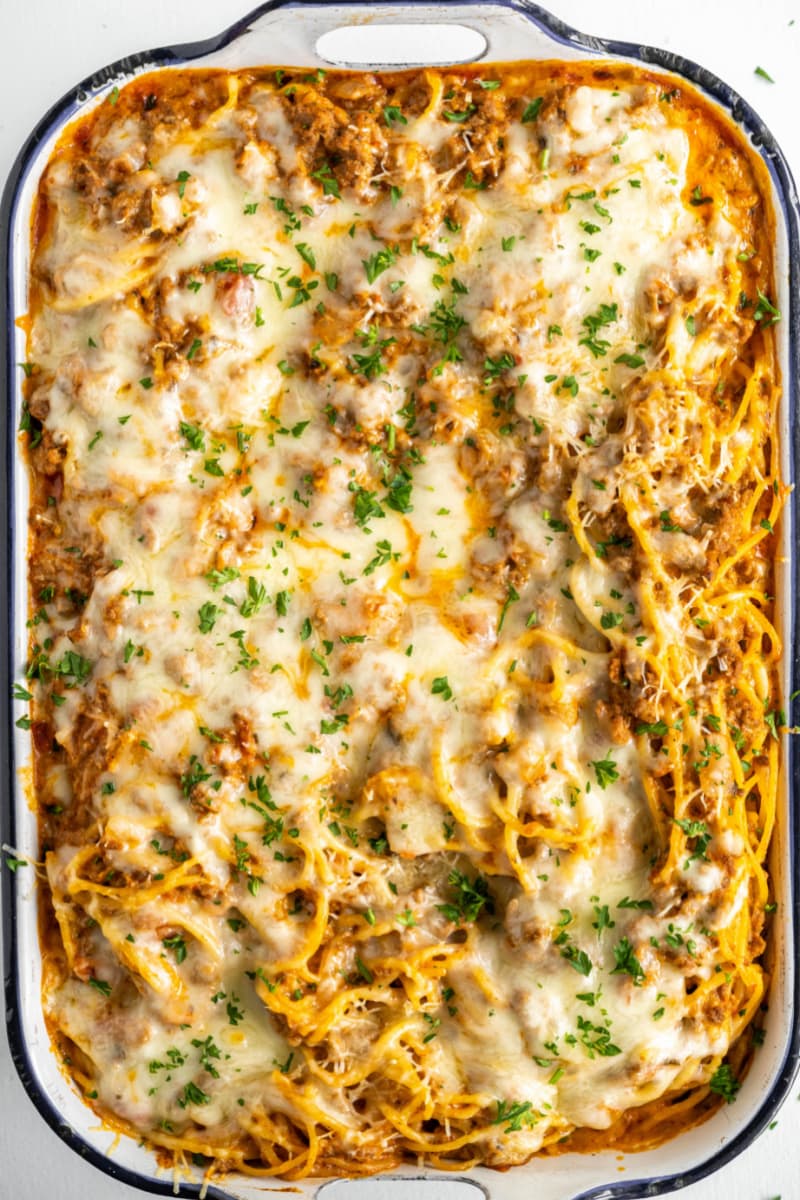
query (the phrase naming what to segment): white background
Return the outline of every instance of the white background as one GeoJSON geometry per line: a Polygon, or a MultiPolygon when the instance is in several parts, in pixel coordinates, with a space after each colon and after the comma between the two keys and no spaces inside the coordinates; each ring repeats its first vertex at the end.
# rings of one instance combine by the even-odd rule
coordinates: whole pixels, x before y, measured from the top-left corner
{"type": "MultiPolygon", "coordinates": [[[[0,179],[4,179],[23,140],[44,111],[76,82],[113,60],[137,50],[209,37],[248,12],[249,0],[0,0],[0,179]]],[[[546,0],[547,8],[584,32],[672,49],[710,68],[749,100],[776,135],[800,179],[800,0],[546,0]],[[772,85],[754,74],[756,65],[765,68],[776,82],[772,85]]],[[[143,1193],[115,1183],[84,1163],[49,1130],[26,1097],[12,1066],[4,1036],[0,1033],[0,1200],[134,1200],[143,1193]]],[[[778,1124],[737,1160],[712,1178],[680,1193],[680,1200],[800,1200],[800,1135],[797,1085],[778,1118],[778,1124]]]]}

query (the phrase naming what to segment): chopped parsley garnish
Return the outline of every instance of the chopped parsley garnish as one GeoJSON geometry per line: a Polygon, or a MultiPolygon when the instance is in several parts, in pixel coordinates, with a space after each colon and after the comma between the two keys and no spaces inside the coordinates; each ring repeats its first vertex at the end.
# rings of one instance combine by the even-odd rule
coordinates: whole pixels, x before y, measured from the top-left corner
{"type": "Polygon", "coordinates": [[[311,173],[311,178],[315,180],[321,184],[324,195],[329,195],[338,199],[341,195],[339,185],[328,163],[324,162],[319,168],[311,173]]]}
{"type": "Polygon", "coordinates": [[[210,601],[203,604],[198,611],[198,627],[200,632],[206,634],[212,631],[217,618],[221,611],[217,605],[210,601]]]}
{"type": "Polygon", "coordinates": [[[394,477],[387,482],[387,495],[383,497],[383,503],[395,511],[402,513],[407,513],[414,510],[411,504],[412,486],[412,478],[410,474],[405,468],[401,468],[394,477]]]}
{"type": "Polygon", "coordinates": [[[587,333],[579,340],[579,344],[587,346],[594,358],[605,356],[610,345],[608,340],[598,337],[598,330],[615,322],[619,319],[618,303],[607,304],[603,303],[599,307],[596,312],[583,318],[582,324],[587,333]]]}
{"type": "Polygon", "coordinates": [[[610,756],[610,749],[605,759],[596,761],[590,760],[589,765],[594,768],[596,780],[599,786],[604,790],[609,784],[618,780],[619,774],[616,763],[610,756]]]}
{"type": "MultiPolygon", "coordinates": [[[[369,380],[375,379],[388,371],[381,354],[387,347],[395,342],[394,337],[376,340],[370,353],[354,353],[347,361],[348,370],[353,374],[362,374],[369,380]]],[[[365,345],[373,344],[373,338],[368,334],[361,334],[365,345]]]]}
{"type": "Polygon", "coordinates": [[[378,277],[396,262],[398,249],[387,246],[371,255],[369,259],[362,260],[368,283],[373,284],[378,277]]]}
{"type": "MultiPolygon", "coordinates": [[[[587,976],[591,973],[593,965],[587,953],[578,947],[571,940],[562,945],[560,952],[562,958],[569,962],[571,966],[583,976],[587,976]]],[[[556,945],[560,939],[556,938],[556,945]]]]}
{"type": "Polygon", "coordinates": [[[592,923],[593,928],[600,934],[607,929],[615,928],[615,922],[610,916],[608,905],[604,905],[594,904],[595,919],[592,923]]]}
{"type": "Polygon", "coordinates": [[[338,713],[331,720],[321,719],[320,724],[320,733],[327,735],[335,734],[341,731],[349,722],[349,715],[342,713],[338,713]]]}
{"type": "Polygon", "coordinates": [[[660,528],[662,532],[680,533],[684,532],[683,528],[673,522],[669,510],[662,510],[659,514],[660,528]]]}
{"type": "Polygon", "coordinates": [[[68,650],[53,669],[55,674],[73,680],[77,684],[85,683],[91,674],[93,664],[75,651],[68,650]]]}
{"type": "Polygon", "coordinates": [[[580,1015],[577,1018],[577,1025],[579,1032],[579,1039],[590,1059],[594,1059],[596,1053],[604,1058],[621,1054],[621,1049],[610,1041],[610,1030],[607,1026],[595,1025],[588,1019],[580,1015]]]}
{"type": "Polygon", "coordinates": [[[312,270],[316,270],[316,260],[314,252],[307,243],[299,242],[295,244],[295,248],[300,256],[312,270]]]}
{"type": "Polygon", "coordinates": [[[628,938],[622,938],[614,948],[614,956],[616,964],[611,973],[613,974],[624,973],[630,975],[636,986],[640,986],[645,977],[645,973],[634,952],[634,948],[628,938]]]}
{"type": "Polygon", "coordinates": [[[635,735],[651,734],[655,736],[665,736],[668,732],[668,727],[665,721],[660,721],[649,723],[639,723],[635,729],[635,735]]]}
{"type": "Polygon", "coordinates": [[[254,577],[250,576],[247,583],[247,592],[245,600],[242,603],[239,611],[243,617],[249,618],[257,614],[264,606],[267,600],[267,594],[265,586],[259,583],[254,577]]]}
{"type": "Polygon", "coordinates": [[[441,300],[437,302],[428,319],[427,329],[437,341],[445,345],[452,343],[466,324],[465,320],[455,309],[455,298],[447,302],[441,300]]]}
{"type": "Polygon", "coordinates": [[[260,272],[264,270],[264,263],[243,263],[231,254],[221,258],[216,258],[212,263],[201,268],[204,275],[210,275],[213,270],[223,275],[252,275],[255,281],[260,277],[260,272]]]}
{"type": "Polygon", "coordinates": [[[238,1007],[239,999],[236,994],[232,994],[226,1005],[226,1010],[228,1017],[229,1024],[236,1026],[244,1019],[245,1015],[244,1010],[238,1007]]]}
{"type": "Polygon", "coordinates": [[[144,651],[141,646],[137,647],[132,641],[131,639],[128,639],[124,648],[124,661],[127,665],[134,656],[141,657],[144,655],[144,651]]]}
{"type": "Polygon", "coordinates": [[[523,111],[521,118],[521,123],[528,123],[534,121],[537,117],[543,103],[543,97],[538,97],[527,103],[523,111]]]}
{"type": "Polygon", "coordinates": [[[712,836],[705,821],[686,818],[674,819],[674,823],[678,826],[688,839],[694,841],[694,847],[686,865],[697,859],[708,861],[706,851],[712,836]]]}
{"type": "Polygon", "coordinates": [[[494,1125],[506,1124],[506,1132],[520,1131],[524,1125],[533,1126],[538,1121],[538,1115],[533,1111],[531,1101],[519,1102],[496,1100],[496,1114],[492,1121],[494,1125]]]}
{"type": "Polygon", "coordinates": [[[358,974],[366,983],[371,984],[374,979],[373,973],[370,969],[357,954],[355,961],[358,974]]]}
{"type": "Polygon", "coordinates": [[[779,740],[779,729],[787,724],[784,712],[780,709],[774,710],[766,710],[764,720],[772,736],[775,740],[779,740]]]}
{"type": "Polygon", "coordinates": [[[734,1102],[741,1086],[729,1063],[723,1063],[716,1069],[709,1082],[709,1087],[711,1091],[719,1095],[729,1104],[734,1102]]]}
{"type": "Polygon", "coordinates": [[[352,488],[354,495],[353,509],[355,521],[361,528],[365,528],[369,521],[385,517],[385,512],[378,501],[375,493],[361,487],[352,488]]]}
{"type": "Polygon", "coordinates": [[[465,110],[459,111],[445,110],[442,114],[445,120],[455,123],[464,123],[476,110],[476,105],[470,103],[465,110]]]}
{"type": "Polygon", "coordinates": [[[205,439],[203,430],[198,426],[181,421],[180,426],[180,432],[190,448],[196,451],[205,451],[205,439]]]}
{"type": "Polygon", "coordinates": [[[217,590],[225,584],[239,578],[239,570],[233,567],[227,567],[220,570],[212,569],[206,573],[205,578],[213,590],[217,590]]]}
{"type": "Polygon", "coordinates": [[[221,1058],[221,1052],[219,1048],[215,1043],[212,1036],[210,1035],[203,1040],[199,1039],[192,1039],[191,1045],[200,1050],[200,1062],[204,1069],[214,1078],[219,1078],[219,1071],[212,1060],[221,1058]]]}
{"type": "Polygon", "coordinates": [[[452,870],[448,877],[448,885],[455,890],[453,902],[437,905],[437,910],[455,924],[474,923],[484,909],[491,915],[494,911],[494,905],[488,887],[488,881],[479,874],[473,880],[458,870],[452,870]]]}
{"type": "Polygon", "coordinates": [[[187,950],[184,938],[180,935],[173,935],[173,936],[162,939],[162,944],[168,949],[173,951],[175,959],[178,964],[182,963],[186,958],[187,954],[187,950]]]}
{"type": "Polygon", "coordinates": [[[399,555],[394,555],[391,544],[385,539],[377,543],[376,550],[376,554],[370,561],[364,569],[362,573],[365,577],[373,574],[376,569],[391,562],[393,557],[399,557],[399,555]]]}
{"type": "Polygon", "coordinates": [[[507,370],[513,369],[516,365],[516,361],[513,356],[509,352],[504,352],[496,358],[488,356],[484,359],[483,371],[484,369],[483,382],[484,386],[499,379],[507,370]]]}
{"type": "Polygon", "coordinates": [[[775,307],[766,295],[760,289],[757,291],[758,303],[753,315],[753,319],[765,326],[776,324],[781,320],[781,313],[779,309],[775,307]]]}
{"type": "Polygon", "coordinates": [[[187,771],[182,774],[180,779],[180,783],[183,794],[187,799],[190,798],[195,787],[211,778],[211,773],[206,771],[201,762],[196,755],[191,755],[187,771]]]}
{"type": "Polygon", "coordinates": [[[500,615],[497,626],[497,634],[501,632],[508,611],[511,604],[519,600],[520,596],[514,587],[510,585],[500,615]]]}
{"type": "Polygon", "coordinates": [[[206,1105],[211,1103],[211,1097],[204,1092],[193,1082],[191,1082],[185,1085],[182,1095],[178,1099],[177,1104],[184,1109],[190,1105],[206,1105]]]}
{"type": "Polygon", "coordinates": [[[698,184],[693,189],[690,198],[690,204],[695,207],[702,206],[713,203],[713,199],[711,196],[703,194],[701,186],[698,184]]]}
{"type": "Polygon", "coordinates": [[[408,123],[400,108],[395,105],[388,105],[383,108],[383,114],[386,125],[390,127],[397,125],[407,125],[408,123]]]}

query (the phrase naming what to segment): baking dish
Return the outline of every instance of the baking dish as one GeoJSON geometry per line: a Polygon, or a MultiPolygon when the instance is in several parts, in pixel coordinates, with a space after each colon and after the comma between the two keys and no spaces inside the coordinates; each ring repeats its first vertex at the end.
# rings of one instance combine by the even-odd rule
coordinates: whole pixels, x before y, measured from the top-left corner
{"type": "MultiPolygon", "coordinates": [[[[754,138],[769,166],[777,219],[778,302],[786,318],[778,330],[785,392],[783,412],[785,479],[793,481],[793,458],[787,430],[792,429],[798,319],[789,264],[797,261],[797,204],[784,162],[759,121],[729,89],[701,70],[660,52],[582,38],[531,5],[492,3],[442,6],[269,4],[212,42],[140,55],[108,68],[57,105],[31,137],[14,170],[5,199],[9,263],[9,520],[6,525],[11,556],[10,655],[8,684],[19,676],[25,660],[24,524],[26,477],[16,461],[13,432],[19,403],[15,363],[25,358],[21,335],[11,322],[24,312],[29,210],[40,172],[61,129],[78,111],[135,75],[154,66],[209,65],[236,67],[265,62],[326,65],[314,49],[321,34],[342,26],[387,22],[419,25],[453,22],[478,32],[486,42],[482,56],[497,59],[602,57],[635,60],[682,73],[719,101],[754,138]]],[[[797,893],[790,806],[795,758],[787,759],[781,835],[775,845],[772,865],[782,917],[773,942],[774,978],[765,1040],[735,1106],[660,1150],[630,1158],[623,1166],[614,1151],[587,1158],[540,1160],[506,1175],[476,1171],[473,1185],[427,1172],[426,1192],[443,1200],[475,1195],[475,1183],[496,1200],[513,1200],[534,1183],[542,1197],[651,1195],[669,1191],[703,1176],[737,1152],[765,1126],[792,1081],[797,1054],[793,916],[797,893]]],[[[81,1152],[112,1175],[165,1194],[173,1193],[172,1178],[155,1179],[152,1156],[127,1139],[116,1145],[113,1133],[92,1128],[94,1119],[64,1080],[52,1055],[40,1012],[35,899],[29,872],[18,872],[15,895],[6,897],[10,923],[5,941],[10,965],[16,960],[16,976],[8,991],[12,1047],[25,1084],[44,1116],[81,1152]]],[[[17,774],[26,768],[24,734],[14,733],[10,794],[16,796],[16,821],[10,820],[5,840],[35,857],[35,828],[17,774]]],[[[398,1198],[419,1187],[417,1179],[401,1182],[323,1183],[311,1180],[292,1190],[336,1200],[383,1193],[398,1198]]],[[[785,641],[791,642],[793,612],[787,596],[794,594],[788,570],[780,581],[785,641]]],[[[253,1196],[263,1189],[231,1181],[222,1189],[211,1187],[210,1196],[253,1196]]],[[[179,1194],[197,1195],[203,1168],[197,1169],[197,1182],[178,1181],[179,1194]]],[[[783,527],[784,551],[792,542],[793,512],[789,513],[783,527]]],[[[794,686],[784,677],[784,695],[794,686]]]]}

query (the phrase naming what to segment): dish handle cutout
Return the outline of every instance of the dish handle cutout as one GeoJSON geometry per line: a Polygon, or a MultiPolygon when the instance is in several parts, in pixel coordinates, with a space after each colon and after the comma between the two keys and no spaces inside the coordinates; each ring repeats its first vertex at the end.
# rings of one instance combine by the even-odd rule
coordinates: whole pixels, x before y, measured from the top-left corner
{"type": "Polygon", "coordinates": [[[423,1177],[391,1178],[378,1178],[372,1177],[354,1180],[337,1180],[323,1184],[316,1193],[317,1200],[421,1200],[477,1200],[489,1200],[488,1192],[482,1185],[463,1179],[450,1179],[423,1177]]]}
{"type": "Polygon", "coordinates": [[[315,51],[320,58],[336,66],[357,69],[392,66],[404,67],[461,64],[475,61],[484,56],[487,50],[487,39],[482,33],[465,25],[454,23],[392,23],[341,26],[323,33],[316,42],[315,51]]]}

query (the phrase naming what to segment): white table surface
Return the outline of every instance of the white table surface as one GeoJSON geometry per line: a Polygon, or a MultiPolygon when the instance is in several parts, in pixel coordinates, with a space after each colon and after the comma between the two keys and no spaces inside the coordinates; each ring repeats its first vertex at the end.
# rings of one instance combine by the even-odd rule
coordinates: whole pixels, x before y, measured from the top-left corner
{"type": "MultiPolygon", "coordinates": [[[[48,106],[80,79],[121,56],[144,48],[204,38],[216,33],[249,10],[248,0],[0,0],[0,179],[4,179],[25,136],[48,106]]],[[[735,87],[768,122],[800,180],[800,0],[545,0],[546,7],[577,28],[594,34],[665,47],[704,64],[735,87]],[[758,65],[776,80],[772,85],[754,74],[758,65]]],[[[4,1035],[0,1033],[0,1200],[133,1200],[143,1194],[109,1179],[81,1160],[49,1130],[26,1097],[13,1068],[4,1035]]],[[[734,1162],[713,1177],[679,1193],[682,1200],[800,1200],[800,1136],[797,1086],[780,1113],[777,1125],[734,1162]]]]}

